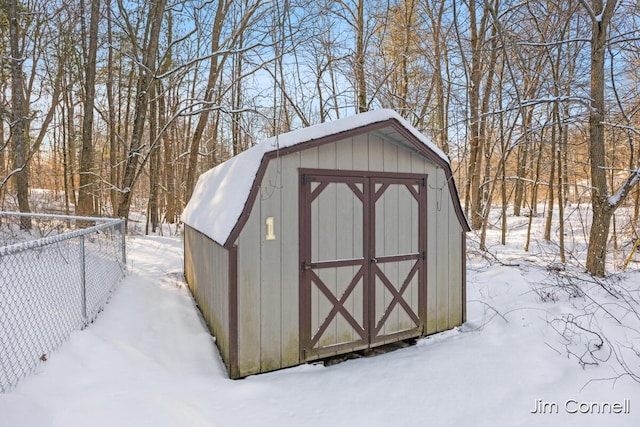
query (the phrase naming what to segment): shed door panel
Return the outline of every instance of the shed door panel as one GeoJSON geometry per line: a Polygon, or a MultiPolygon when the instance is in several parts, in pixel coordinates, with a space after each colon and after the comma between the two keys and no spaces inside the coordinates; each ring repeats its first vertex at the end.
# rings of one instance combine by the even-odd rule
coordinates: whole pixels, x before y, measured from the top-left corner
{"type": "Polygon", "coordinates": [[[383,343],[391,340],[420,335],[422,331],[421,313],[423,309],[420,298],[424,296],[420,286],[426,276],[425,260],[426,250],[423,228],[426,223],[425,210],[424,188],[421,180],[395,179],[372,179],[372,249],[371,275],[373,284],[372,303],[375,308],[375,314],[370,337],[371,343],[383,343]]]}
{"type": "Polygon", "coordinates": [[[393,178],[322,175],[304,175],[302,179],[300,223],[301,273],[300,314],[301,358],[305,360],[368,347],[399,339],[420,335],[424,325],[426,302],[425,228],[426,220],[424,180],[416,178],[393,178]]]}
{"type": "Polygon", "coordinates": [[[322,354],[336,352],[345,347],[366,347],[368,338],[366,331],[365,276],[367,260],[364,255],[364,224],[363,197],[367,183],[363,179],[332,177],[307,177],[308,182],[303,197],[306,201],[306,221],[311,239],[303,246],[307,246],[304,269],[303,294],[307,294],[304,303],[306,307],[306,325],[301,332],[303,345],[307,353],[322,354]]]}

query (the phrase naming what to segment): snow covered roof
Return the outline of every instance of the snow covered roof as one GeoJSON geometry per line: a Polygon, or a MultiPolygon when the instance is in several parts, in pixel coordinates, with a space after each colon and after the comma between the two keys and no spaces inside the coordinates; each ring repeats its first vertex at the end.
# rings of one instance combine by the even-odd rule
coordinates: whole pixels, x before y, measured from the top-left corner
{"type": "Polygon", "coordinates": [[[264,156],[271,152],[373,124],[392,120],[396,121],[448,165],[448,157],[434,144],[407,122],[395,111],[387,109],[381,109],[297,130],[264,140],[251,148],[205,172],[199,178],[191,198],[182,214],[182,221],[187,225],[200,231],[221,245],[225,245],[244,210],[264,156]]]}

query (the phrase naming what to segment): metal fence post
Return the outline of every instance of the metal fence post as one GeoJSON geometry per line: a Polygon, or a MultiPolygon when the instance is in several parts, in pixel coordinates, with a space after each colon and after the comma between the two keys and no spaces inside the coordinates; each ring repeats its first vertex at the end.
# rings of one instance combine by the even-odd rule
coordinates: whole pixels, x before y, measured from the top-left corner
{"type": "Polygon", "coordinates": [[[81,279],[82,301],[82,312],[83,320],[85,327],[87,324],[87,309],[86,276],[86,268],[85,245],[85,236],[81,234],[80,239],[80,247],[81,261],[80,265],[81,269],[81,279]]]}
{"type": "Polygon", "coordinates": [[[126,233],[126,220],[122,218],[121,226],[122,246],[122,257],[123,267],[126,272],[126,243],[125,239],[126,233]]]}

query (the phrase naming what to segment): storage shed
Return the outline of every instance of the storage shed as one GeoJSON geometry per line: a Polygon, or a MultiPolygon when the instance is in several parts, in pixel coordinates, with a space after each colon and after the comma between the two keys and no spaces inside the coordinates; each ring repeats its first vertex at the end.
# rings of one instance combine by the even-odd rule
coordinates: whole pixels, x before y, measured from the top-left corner
{"type": "Polygon", "coordinates": [[[448,159],[445,154],[392,110],[378,110],[284,134],[264,141],[201,175],[182,217],[185,225],[185,276],[201,312],[213,334],[231,379],[447,330],[465,322],[465,233],[469,228],[461,207],[448,159]]]}

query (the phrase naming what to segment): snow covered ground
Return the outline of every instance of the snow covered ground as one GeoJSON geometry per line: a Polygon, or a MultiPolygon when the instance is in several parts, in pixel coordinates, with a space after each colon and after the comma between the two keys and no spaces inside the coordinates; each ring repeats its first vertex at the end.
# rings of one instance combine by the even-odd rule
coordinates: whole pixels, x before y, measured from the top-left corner
{"type": "Polygon", "coordinates": [[[76,333],[12,391],[0,395],[0,427],[9,426],[267,426],[635,426],[640,425],[640,384],[626,375],[611,381],[625,371],[611,351],[613,347],[633,371],[640,372],[640,358],[623,346],[640,346],[640,319],[623,300],[639,299],[640,275],[637,265],[607,281],[611,291],[625,291],[614,298],[601,285],[569,276],[559,287],[557,277],[535,253],[523,255],[521,235],[512,235],[508,247],[490,246],[504,263],[481,256],[474,248],[475,235],[470,235],[470,258],[468,262],[468,322],[460,328],[417,341],[417,345],[381,355],[353,360],[328,367],[307,365],[233,381],[228,379],[213,340],[201,320],[182,278],[182,244],[178,237],[136,237],[128,240],[129,274],[93,325],[76,333]],[[630,413],[580,413],[580,402],[621,403],[630,413]],[[604,336],[603,343],[585,328],[604,336]],[[536,406],[546,414],[531,414],[536,406]]]}

